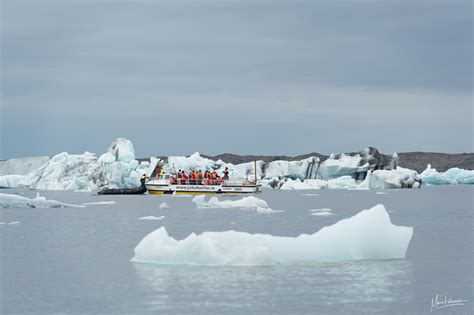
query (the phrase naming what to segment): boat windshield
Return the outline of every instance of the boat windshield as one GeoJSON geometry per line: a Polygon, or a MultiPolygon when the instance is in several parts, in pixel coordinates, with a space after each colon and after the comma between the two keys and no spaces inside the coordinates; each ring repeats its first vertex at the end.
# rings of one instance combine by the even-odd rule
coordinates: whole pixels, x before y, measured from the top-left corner
{"type": "Polygon", "coordinates": [[[161,174],[160,179],[164,179],[167,180],[171,177],[170,176],[169,174],[164,174],[166,175],[162,175],[161,174]]]}

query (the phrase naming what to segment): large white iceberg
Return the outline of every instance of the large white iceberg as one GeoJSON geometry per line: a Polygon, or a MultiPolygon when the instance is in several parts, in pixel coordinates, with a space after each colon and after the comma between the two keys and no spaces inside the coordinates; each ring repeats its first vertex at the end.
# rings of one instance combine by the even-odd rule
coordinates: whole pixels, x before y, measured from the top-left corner
{"type": "Polygon", "coordinates": [[[404,259],[413,233],[413,228],[393,225],[387,212],[383,205],[378,205],[370,209],[364,210],[350,218],[342,220],[311,235],[303,234],[297,237],[288,237],[232,231],[218,232],[205,232],[199,235],[193,233],[182,240],[177,240],[169,236],[164,226],[145,236],[134,249],[135,255],[132,259],[133,262],[164,264],[199,265],[240,265],[244,266],[286,264],[349,260],[384,259],[404,259]]]}
{"type": "Polygon", "coordinates": [[[431,185],[439,185],[462,184],[474,184],[474,170],[466,170],[458,168],[451,168],[444,172],[438,172],[428,164],[427,168],[420,174],[420,178],[421,178],[424,184],[431,185]]]}
{"type": "Polygon", "coordinates": [[[82,205],[78,205],[63,203],[58,201],[52,200],[48,200],[44,197],[40,196],[38,192],[36,198],[29,198],[12,194],[8,194],[0,193],[0,208],[54,208],[77,207],[83,207],[82,205]]]}

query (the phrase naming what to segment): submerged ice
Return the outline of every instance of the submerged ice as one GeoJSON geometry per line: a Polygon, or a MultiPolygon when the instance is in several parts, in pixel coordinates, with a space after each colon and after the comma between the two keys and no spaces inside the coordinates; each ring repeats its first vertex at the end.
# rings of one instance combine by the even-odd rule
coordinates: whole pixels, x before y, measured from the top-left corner
{"type": "Polygon", "coordinates": [[[287,264],[349,260],[382,259],[400,259],[404,258],[413,233],[413,227],[396,226],[391,223],[389,215],[383,205],[377,205],[370,209],[362,211],[352,217],[344,219],[313,234],[303,234],[297,237],[288,237],[232,231],[218,232],[207,232],[197,235],[193,233],[184,239],[177,240],[169,236],[164,226],[145,236],[134,249],[135,255],[132,259],[133,262],[164,264],[199,265],[239,265],[243,266],[287,264]]]}

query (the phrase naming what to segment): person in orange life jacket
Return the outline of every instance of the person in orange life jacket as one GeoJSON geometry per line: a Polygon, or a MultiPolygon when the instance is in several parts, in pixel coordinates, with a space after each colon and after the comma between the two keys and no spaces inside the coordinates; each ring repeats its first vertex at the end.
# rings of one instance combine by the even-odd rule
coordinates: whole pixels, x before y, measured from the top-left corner
{"type": "Polygon", "coordinates": [[[188,179],[189,179],[188,175],[183,171],[182,172],[182,179],[184,183],[184,184],[188,184],[189,183],[188,179]]]}
{"type": "Polygon", "coordinates": [[[172,175],[169,180],[169,183],[172,185],[174,185],[176,182],[174,177],[172,175]]]}
{"type": "Polygon", "coordinates": [[[215,185],[216,184],[217,174],[214,170],[211,174],[211,179],[212,185],[215,185]]]}

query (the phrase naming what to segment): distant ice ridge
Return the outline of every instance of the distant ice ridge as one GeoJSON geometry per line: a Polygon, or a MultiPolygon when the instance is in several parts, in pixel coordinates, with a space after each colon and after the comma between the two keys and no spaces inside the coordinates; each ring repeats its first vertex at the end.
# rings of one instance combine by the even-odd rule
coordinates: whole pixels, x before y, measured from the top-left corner
{"type": "Polygon", "coordinates": [[[74,155],[65,152],[58,154],[52,158],[44,165],[26,175],[10,175],[0,176],[0,187],[6,187],[13,188],[24,187],[43,190],[88,190],[95,189],[106,186],[112,188],[127,188],[138,187],[141,174],[146,173],[150,165],[149,161],[140,163],[135,158],[133,145],[131,141],[123,138],[118,138],[112,142],[107,152],[103,154],[98,158],[93,153],[87,152],[83,154],[74,155]]]}
{"type": "Polygon", "coordinates": [[[48,200],[44,197],[40,196],[38,192],[36,198],[29,198],[16,195],[12,194],[6,194],[0,193],[0,208],[54,208],[77,207],[84,207],[81,205],[68,204],[53,200],[48,200]]]}
{"type": "Polygon", "coordinates": [[[413,228],[393,225],[387,212],[383,205],[378,205],[370,209],[362,211],[352,217],[342,220],[311,235],[303,234],[297,237],[286,237],[263,234],[252,234],[230,230],[223,232],[205,232],[199,235],[193,233],[182,240],[177,240],[169,236],[164,226],[145,236],[135,248],[135,255],[131,261],[145,263],[191,265],[233,265],[246,266],[307,263],[316,262],[351,260],[382,259],[405,259],[407,249],[413,234],[413,228]]]}
{"type": "MultiPolygon", "coordinates": [[[[256,162],[256,173],[264,186],[279,189],[358,189],[381,188],[407,188],[420,186],[420,179],[415,171],[398,167],[398,155],[394,154],[391,158],[381,154],[374,148],[367,148],[355,154],[347,154],[331,155],[327,160],[323,161],[316,157],[311,157],[298,161],[288,161],[280,160],[267,163],[260,161],[256,162]],[[372,177],[368,179],[370,173],[372,177]]],[[[221,160],[215,161],[201,157],[197,152],[188,157],[170,156],[165,168],[169,172],[174,173],[180,169],[187,171],[195,169],[223,171],[226,166],[230,169],[230,178],[254,178],[255,170],[254,162],[244,163],[235,165],[230,163],[226,163],[221,160]]]]}
{"type": "MultiPolygon", "coordinates": [[[[317,179],[328,180],[338,178],[342,176],[349,176],[359,181],[364,179],[366,173],[370,170],[387,170],[396,169],[398,164],[398,157],[395,153],[391,158],[381,154],[374,148],[366,148],[357,153],[347,154],[331,155],[327,160],[322,161],[317,157],[313,156],[299,161],[290,161],[280,160],[269,162],[257,161],[257,177],[261,179],[265,179],[267,184],[274,188],[273,184],[277,185],[279,180],[284,179],[289,179],[302,181],[306,179],[317,179]]],[[[180,169],[187,171],[196,169],[209,170],[216,170],[221,173],[226,166],[230,169],[230,178],[247,178],[255,175],[254,162],[238,164],[226,163],[221,160],[214,161],[200,156],[201,155],[197,152],[188,157],[176,156],[170,156],[165,166],[169,172],[174,173],[180,169]]]]}
{"type": "Polygon", "coordinates": [[[424,184],[431,185],[439,185],[462,184],[474,184],[474,170],[466,170],[458,168],[451,168],[444,172],[438,172],[428,164],[427,168],[420,174],[420,178],[422,179],[424,184]]]}
{"type": "Polygon", "coordinates": [[[368,171],[364,181],[360,182],[350,176],[342,176],[338,178],[328,180],[314,179],[307,179],[303,181],[299,180],[285,179],[279,181],[277,185],[283,190],[300,190],[323,189],[376,189],[399,188],[420,188],[421,182],[416,171],[399,167],[397,169],[389,170],[382,170],[368,171]]]}

